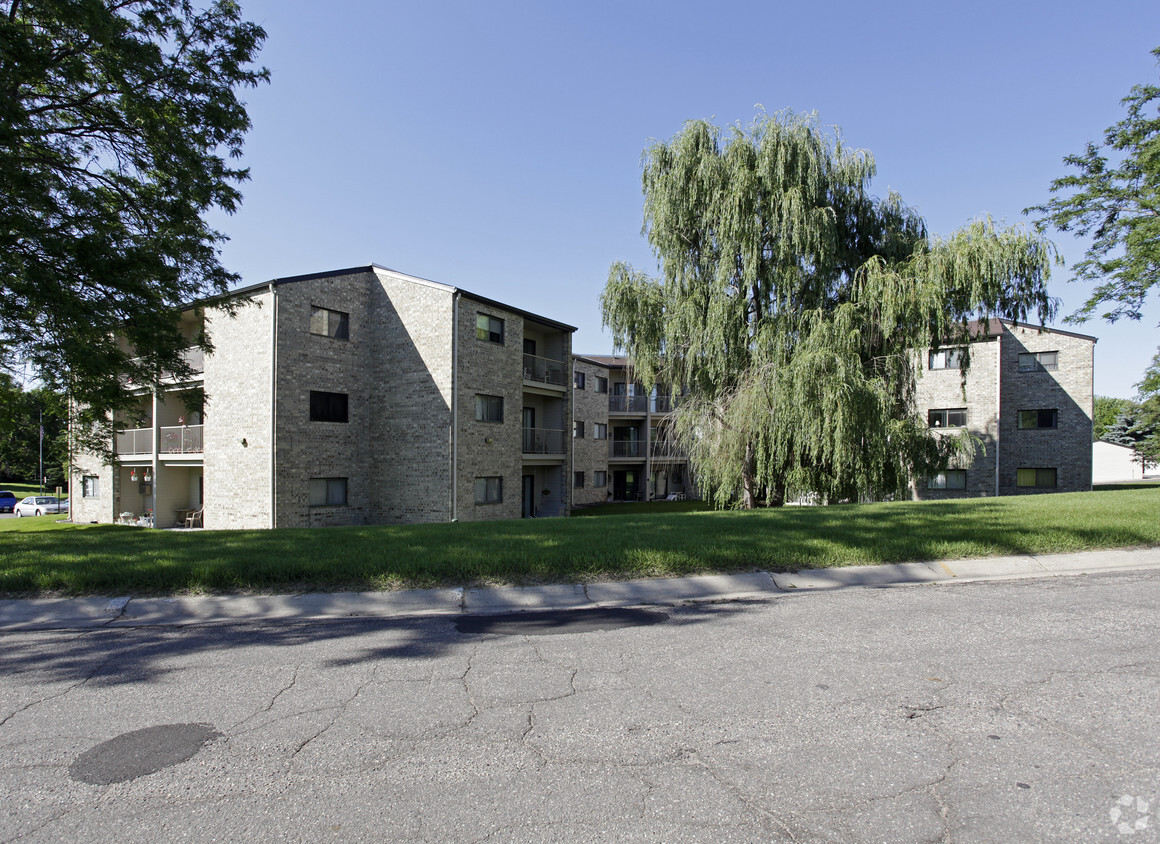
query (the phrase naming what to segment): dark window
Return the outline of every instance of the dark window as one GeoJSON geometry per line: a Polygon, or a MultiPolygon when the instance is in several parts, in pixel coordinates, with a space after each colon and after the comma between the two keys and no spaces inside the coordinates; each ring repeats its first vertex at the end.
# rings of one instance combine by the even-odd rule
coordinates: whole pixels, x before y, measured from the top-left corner
{"type": "Polygon", "coordinates": [[[1057,484],[1057,470],[1053,468],[1018,468],[1017,473],[1017,487],[1028,488],[1055,488],[1057,484]]]}
{"type": "Polygon", "coordinates": [[[309,506],[338,506],[347,504],[347,478],[310,478],[309,483],[309,506]]]}
{"type": "Polygon", "coordinates": [[[928,489],[943,490],[961,490],[966,489],[966,470],[947,470],[929,479],[927,485],[928,489]]]}
{"type": "Polygon", "coordinates": [[[585,473],[581,471],[582,472],[574,472],[574,488],[583,488],[585,484],[585,473]]]}
{"type": "Polygon", "coordinates": [[[475,480],[475,504],[493,504],[502,502],[502,477],[477,477],[475,480]]]}
{"type": "Polygon", "coordinates": [[[503,398],[499,396],[476,394],[475,399],[475,421],[499,423],[503,423],[503,398]]]}
{"type": "Polygon", "coordinates": [[[337,393],[318,391],[310,391],[309,395],[310,405],[310,420],[314,421],[348,423],[348,395],[344,393],[337,393]]]}
{"type": "Polygon", "coordinates": [[[1056,370],[1058,367],[1058,351],[1045,351],[1047,352],[1025,353],[1019,353],[1019,371],[1023,372],[1047,370],[1056,370]]]}
{"type": "Polygon", "coordinates": [[[1018,427],[1022,429],[1057,428],[1057,409],[1037,409],[1035,410],[1020,410],[1018,414],[1018,427]]]}
{"type": "Polygon", "coordinates": [[[961,369],[961,363],[962,349],[952,348],[948,349],[930,350],[928,363],[931,370],[948,369],[961,369]]]}
{"type": "Polygon", "coordinates": [[[574,438],[584,438],[585,434],[585,423],[582,421],[574,421],[574,427],[573,434],[574,438]]]}
{"type": "Polygon", "coordinates": [[[504,344],[504,321],[486,314],[477,313],[476,330],[477,339],[484,340],[500,344],[504,344]]]}
{"type": "Polygon", "coordinates": [[[345,340],[349,339],[349,314],[316,306],[311,306],[310,330],[312,334],[345,340]]]}
{"type": "Polygon", "coordinates": [[[593,438],[599,440],[606,440],[608,435],[607,428],[607,424],[603,423],[594,423],[593,428],[593,438]]]}
{"type": "Polygon", "coordinates": [[[586,373],[578,371],[574,373],[574,388],[580,390],[585,390],[586,373]]]}
{"type": "Polygon", "coordinates": [[[928,412],[928,425],[932,428],[963,427],[966,425],[966,408],[954,408],[952,409],[933,409],[928,412]]]}
{"type": "Polygon", "coordinates": [[[595,378],[595,392],[600,393],[608,393],[608,381],[607,377],[597,376],[595,378]]]}
{"type": "Polygon", "coordinates": [[[603,488],[607,486],[607,472],[599,470],[594,472],[593,486],[597,488],[603,488]]]}

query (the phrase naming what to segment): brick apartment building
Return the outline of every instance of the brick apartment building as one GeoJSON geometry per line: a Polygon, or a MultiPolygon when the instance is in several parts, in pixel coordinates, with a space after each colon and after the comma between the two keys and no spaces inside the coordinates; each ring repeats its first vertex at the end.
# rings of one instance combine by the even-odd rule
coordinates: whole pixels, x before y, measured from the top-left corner
{"type": "Polygon", "coordinates": [[[196,379],[181,384],[170,380],[158,395],[142,387],[137,408],[119,418],[113,467],[91,454],[74,454],[72,519],[110,523],[123,514],[151,514],[158,528],[177,524],[188,511],[199,511],[206,528],[255,528],[480,520],[569,514],[572,445],[566,431],[572,416],[572,327],[456,288],[373,265],[275,280],[232,293],[247,304],[232,317],[214,309],[186,311],[182,328],[190,338],[204,330],[216,349],[212,355],[191,357],[196,379]]]}

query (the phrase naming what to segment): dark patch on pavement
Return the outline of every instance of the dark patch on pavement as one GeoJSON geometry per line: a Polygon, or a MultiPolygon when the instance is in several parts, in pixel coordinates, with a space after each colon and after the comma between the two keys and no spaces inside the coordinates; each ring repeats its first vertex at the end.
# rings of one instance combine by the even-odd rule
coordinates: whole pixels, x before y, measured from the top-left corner
{"type": "Polygon", "coordinates": [[[109,785],[135,779],[183,762],[193,757],[205,744],[221,735],[208,724],[173,724],[150,727],[123,734],[92,748],[79,756],[68,770],[73,779],[96,785],[109,785]]]}
{"type": "Polygon", "coordinates": [[[626,608],[609,608],[534,612],[513,615],[467,616],[457,619],[455,623],[458,632],[468,634],[528,635],[554,635],[603,631],[657,624],[668,620],[668,615],[661,611],[626,608]]]}

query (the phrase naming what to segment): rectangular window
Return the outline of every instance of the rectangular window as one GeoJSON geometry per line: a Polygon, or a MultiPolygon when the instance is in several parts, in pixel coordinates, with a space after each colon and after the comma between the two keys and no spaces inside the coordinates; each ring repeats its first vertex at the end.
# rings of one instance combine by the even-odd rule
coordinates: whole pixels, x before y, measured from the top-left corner
{"type": "Polygon", "coordinates": [[[582,421],[574,421],[574,427],[573,434],[574,438],[584,438],[585,432],[585,423],[582,421]]]}
{"type": "Polygon", "coordinates": [[[99,476],[82,476],[82,498],[95,498],[99,497],[99,476]]]}
{"type": "Polygon", "coordinates": [[[1057,470],[1053,468],[1018,468],[1017,473],[1017,487],[1026,488],[1055,488],[1057,484],[1057,470]]]}
{"type": "Polygon", "coordinates": [[[578,371],[574,373],[574,388],[580,390],[585,390],[586,373],[578,371]]]}
{"type": "Polygon", "coordinates": [[[935,490],[966,490],[966,470],[947,470],[939,474],[928,479],[927,488],[935,490]]]}
{"type": "Polygon", "coordinates": [[[582,472],[574,472],[574,487],[578,489],[583,489],[585,482],[585,473],[581,471],[582,472]]]}
{"type": "Polygon", "coordinates": [[[310,409],[310,421],[316,421],[344,423],[348,422],[348,395],[344,393],[337,393],[318,391],[310,391],[309,395],[310,409]]]}
{"type": "Polygon", "coordinates": [[[349,340],[349,314],[316,306],[311,306],[310,331],[313,334],[344,340],[349,340]]]}
{"type": "Polygon", "coordinates": [[[1036,409],[1034,410],[1019,410],[1018,415],[1018,428],[1023,429],[1057,428],[1057,409],[1036,409]]]}
{"type": "Polygon", "coordinates": [[[499,423],[503,423],[503,398],[499,396],[476,394],[475,399],[475,421],[499,423]]]}
{"type": "Polygon", "coordinates": [[[954,408],[950,409],[933,409],[928,411],[928,425],[932,428],[963,427],[966,425],[966,408],[954,408]]]}
{"type": "Polygon", "coordinates": [[[960,369],[962,350],[955,348],[948,349],[932,349],[929,353],[928,365],[930,370],[951,369],[960,369]]]}
{"type": "Polygon", "coordinates": [[[593,486],[597,488],[605,488],[607,485],[607,475],[606,471],[598,470],[593,472],[593,486]]]}
{"type": "Polygon", "coordinates": [[[608,393],[608,381],[607,377],[597,376],[595,378],[595,391],[598,393],[608,393]]]}
{"type": "Polygon", "coordinates": [[[607,430],[607,424],[603,423],[594,423],[593,428],[593,438],[599,440],[606,440],[608,435],[607,430]]]}
{"type": "Polygon", "coordinates": [[[1056,370],[1058,367],[1058,351],[1045,351],[1047,352],[1025,353],[1019,353],[1019,372],[1025,372],[1047,370],[1056,370]]]}
{"type": "Polygon", "coordinates": [[[477,477],[475,480],[475,504],[493,504],[502,502],[502,477],[494,476],[496,477],[477,477]]]}
{"type": "Polygon", "coordinates": [[[347,478],[310,478],[309,483],[309,506],[315,507],[328,506],[339,506],[347,504],[347,478]]]}
{"type": "Polygon", "coordinates": [[[484,340],[500,344],[504,344],[504,321],[498,318],[492,317],[486,314],[478,313],[476,323],[476,335],[478,340],[484,340]]]}

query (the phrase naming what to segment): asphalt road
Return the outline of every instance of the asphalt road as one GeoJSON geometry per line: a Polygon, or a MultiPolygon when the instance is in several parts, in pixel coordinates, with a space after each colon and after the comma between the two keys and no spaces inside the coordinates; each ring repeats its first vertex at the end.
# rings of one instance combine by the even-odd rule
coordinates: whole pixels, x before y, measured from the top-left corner
{"type": "Polygon", "coordinates": [[[1160,571],[791,595],[770,600],[627,612],[473,620],[440,618],[0,634],[0,841],[887,841],[1159,841],[1160,818],[1160,571]]]}

